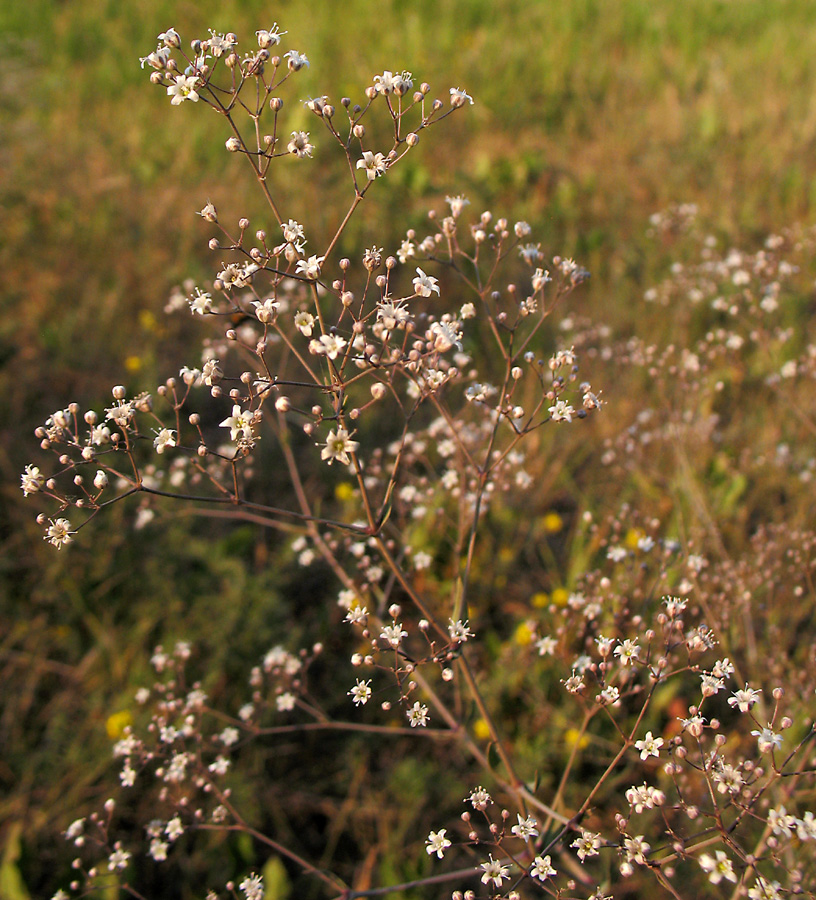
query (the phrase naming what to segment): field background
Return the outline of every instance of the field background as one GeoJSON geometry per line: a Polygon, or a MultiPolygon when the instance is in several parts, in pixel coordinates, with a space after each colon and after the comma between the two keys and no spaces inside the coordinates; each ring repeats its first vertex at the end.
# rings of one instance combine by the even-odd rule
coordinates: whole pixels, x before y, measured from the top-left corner
{"type": "MultiPolygon", "coordinates": [[[[377,72],[408,69],[443,99],[452,85],[472,93],[477,103],[438,132],[368,200],[345,248],[350,254],[375,242],[393,252],[401,236],[450,194],[466,193],[474,207],[529,220],[547,255],[574,256],[593,276],[573,302],[581,316],[606,323],[613,334],[663,342],[689,326],[682,309],[644,305],[643,295],[687,248],[647,236],[650,215],[677,203],[695,203],[703,226],[720,244],[756,249],[769,232],[813,221],[816,201],[816,5],[808,0],[568,0],[411,0],[317,2],[110,0],[91,3],[11,0],[0,7],[0,492],[0,898],[48,897],[67,877],[68,855],[58,833],[116,782],[109,768],[111,715],[128,708],[136,686],[147,678],[151,646],[185,636],[205,646],[210,670],[228,695],[231,674],[269,645],[282,625],[306,632],[322,627],[319,604],[300,605],[323,589],[307,582],[277,538],[244,527],[230,530],[169,513],[159,526],[136,532],[129,528],[133,510],[117,510],[68,552],[50,552],[19,489],[19,472],[38,455],[33,429],[70,400],[99,407],[115,382],[146,390],[194,359],[197,336],[187,318],[167,322],[162,311],[171,288],[186,278],[212,277],[205,232],[194,212],[212,198],[223,217],[268,224],[248,176],[224,150],[221,121],[189,103],[173,109],[137,63],[170,25],[187,41],[210,28],[235,31],[243,40],[276,20],[287,33],[284,46],[307,53],[312,64],[299,83],[303,95],[359,96],[377,72]]],[[[683,479],[659,459],[639,477],[610,486],[594,467],[593,453],[637,409],[660,406],[661,395],[642,371],[617,370],[607,360],[605,417],[553,452],[532,511],[535,516],[599,503],[608,512],[626,501],[642,502],[645,514],[694,519],[701,488],[730,553],[744,553],[757,520],[813,524],[807,499],[762,483],[737,480],[738,448],[783,439],[785,417],[771,403],[745,411],[730,458],[700,452],[683,479]]],[[[282,188],[284,213],[325,230],[340,184],[317,157],[282,188]]],[[[542,584],[567,587],[577,564],[566,535],[540,565],[542,584]]],[[[812,315],[811,277],[792,327],[806,332],[812,315]]],[[[401,837],[392,831],[393,848],[384,851],[381,876],[399,859],[401,837]]],[[[496,588],[515,579],[511,555],[496,588]]],[[[252,861],[251,850],[238,848],[234,858],[252,861]]],[[[807,427],[792,439],[813,440],[807,427]]]]}

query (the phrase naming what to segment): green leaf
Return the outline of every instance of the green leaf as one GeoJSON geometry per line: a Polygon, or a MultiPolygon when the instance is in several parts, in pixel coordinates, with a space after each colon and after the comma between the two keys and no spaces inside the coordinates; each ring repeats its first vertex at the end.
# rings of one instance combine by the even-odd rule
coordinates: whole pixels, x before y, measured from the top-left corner
{"type": "Polygon", "coordinates": [[[262,871],[264,882],[264,897],[268,900],[287,900],[291,893],[292,885],[284,865],[279,857],[273,856],[265,864],[262,871]]]}
{"type": "Polygon", "coordinates": [[[16,822],[10,827],[0,863],[0,900],[30,900],[30,895],[26,888],[17,864],[20,857],[21,849],[20,835],[22,828],[21,823],[16,822]]]}

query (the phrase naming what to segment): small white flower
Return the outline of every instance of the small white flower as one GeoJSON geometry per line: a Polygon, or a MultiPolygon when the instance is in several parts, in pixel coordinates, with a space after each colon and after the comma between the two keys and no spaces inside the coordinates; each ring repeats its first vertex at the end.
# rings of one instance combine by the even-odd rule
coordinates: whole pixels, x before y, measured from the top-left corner
{"type": "Polygon", "coordinates": [[[307,311],[298,311],[294,317],[294,323],[299,332],[306,337],[311,337],[315,321],[315,317],[307,311]]]}
{"type": "Polygon", "coordinates": [[[416,271],[417,275],[413,280],[413,285],[415,293],[419,296],[424,297],[430,297],[433,292],[440,294],[438,279],[427,275],[421,268],[417,267],[416,271]]]}
{"type": "Polygon", "coordinates": [[[426,841],[426,852],[430,855],[436,854],[438,858],[443,859],[444,851],[451,846],[451,841],[446,838],[446,829],[442,828],[437,832],[431,831],[426,841]]]}
{"type": "Polygon", "coordinates": [[[279,304],[276,300],[270,297],[262,301],[252,301],[252,304],[255,308],[255,313],[257,320],[263,324],[267,324],[274,321],[278,314],[279,304]]]}
{"type": "Polygon", "coordinates": [[[502,865],[500,861],[494,859],[490,853],[488,862],[479,865],[484,870],[481,879],[482,883],[487,885],[492,881],[495,886],[500,888],[503,881],[509,879],[509,870],[507,866],[502,865]]]}
{"type": "Polygon", "coordinates": [[[465,800],[471,803],[472,807],[477,810],[482,811],[486,810],[488,806],[493,802],[488,792],[481,786],[475,788],[465,800]]]}
{"type": "Polygon", "coordinates": [[[639,865],[646,865],[646,856],[651,848],[650,844],[646,842],[643,835],[639,835],[635,837],[624,837],[624,847],[626,854],[627,861],[636,863],[639,865]]]}
{"type": "Polygon", "coordinates": [[[194,296],[189,301],[190,310],[194,314],[203,315],[211,310],[212,306],[212,297],[210,293],[201,291],[199,288],[195,288],[194,296]]]}
{"type": "Polygon", "coordinates": [[[524,840],[528,840],[529,838],[538,836],[537,821],[532,817],[522,818],[521,814],[517,814],[518,824],[511,827],[511,831],[514,835],[524,840]]]}
{"type": "MultiPolygon", "coordinates": [[[[356,684],[351,690],[347,692],[352,698],[355,705],[365,705],[371,697],[370,679],[368,682],[357,678],[356,684]]],[[[444,834],[444,829],[442,833],[444,834]]]]}
{"type": "Polygon", "coordinates": [[[295,50],[285,52],[284,57],[288,59],[288,66],[291,70],[296,71],[303,67],[309,67],[309,62],[306,56],[295,50]]]}
{"type": "Polygon", "coordinates": [[[233,407],[232,415],[220,423],[220,427],[225,427],[229,428],[231,433],[230,438],[232,441],[236,441],[240,435],[243,440],[252,441],[252,414],[248,411],[244,412],[237,403],[233,407]]]}
{"type": "Polygon", "coordinates": [[[384,625],[379,638],[387,641],[392,648],[397,648],[408,633],[404,631],[400,623],[395,623],[392,625],[384,625]]]}
{"type": "Polygon", "coordinates": [[[192,76],[176,75],[174,78],[174,83],[167,87],[167,95],[172,97],[171,105],[179,105],[186,100],[196,102],[199,100],[199,96],[195,89],[199,81],[198,76],[192,76]]]}
{"type": "Polygon", "coordinates": [[[783,900],[783,896],[780,883],[777,881],[770,882],[758,876],[757,882],[748,890],[747,895],[750,900],[783,900]]]}
{"type": "Polygon", "coordinates": [[[45,479],[37,466],[27,465],[24,472],[21,477],[21,488],[25,496],[40,491],[45,483],[45,479]]]}
{"type": "Polygon", "coordinates": [[[625,666],[638,659],[639,646],[634,640],[628,639],[618,644],[614,651],[614,655],[619,657],[622,665],[625,666]]]}
{"type": "Polygon", "coordinates": [[[557,400],[555,404],[548,408],[553,422],[572,422],[572,419],[575,414],[575,410],[570,404],[563,400],[557,400]]]}
{"type": "Polygon", "coordinates": [[[703,854],[699,857],[698,861],[701,867],[709,876],[709,880],[712,884],[717,885],[724,879],[736,884],[738,880],[733,868],[733,864],[724,851],[716,850],[716,859],[708,854],[703,854]]]}
{"type": "Polygon", "coordinates": [[[463,643],[467,641],[469,637],[473,637],[475,633],[470,630],[468,621],[459,620],[455,621],[450,619],[448,630],[451,640],[457,643],[463,643]]]}
{"type": "Polygon", "coordinates": [[[651,731],[648,731],[643,740],[636,741],[634,745],[640,752],[640,756],[643,761],[650,756],[658,757],[660,748],[663,746],[664,742],[663,738],[653,736],[651,731]]]}
{"type": "Polygon", "coordinates": [[[570,845],[576,849],[579,858],[583,863],[587,857],[591,857],[599,854],[598,852],[601,845],[601,838],[600,834],[593,833],[582,829],[581,836],[570,845]]]}
{"type": "Polygon", "coordinates": [[[356,168],[365,170],[368,181],[372,181],[386,173],[388,163],[384,155],[380,152],[374,153],[370,151],[364,151],[361,159],[357,161],[356,168]]]}
{"type": "Polygon", "coordinates": [[[321,459],[328,462],[330,466],[336,460],[345,465],[350,463],[349,453],[353,453],[360,447],[359,442],[351,440],[347,430],[340,427],[336,431],[332,430],[327,437],[326,444],[321,453],[321,459]]]}
{"type": "Polygon", "coordinates": [[[296,265],[296,274],[304,276],[306,279],[314,281],[320,277],[322,265],[324,261],[324,257],[319,257],[314,255],[305,260],[299,260],[296,265]]]}
{"type": "Polygon", "coordinates": [[[782,739],[781,735],[774,733],[768,726],[760,730],[752,730],[751,735],[757,737],[759,750],[764,753],[780,748],[782,743],[782,739]]]}
{"type": "Polygon", "coordinates": [[[417,700],[407,712],[407,717],[412,728],[417,726],[424,727],[428,721],[428,708],[417,700]]]}
{"type": "Polygon", "coordinates": [[[252,873],[241,881],[238,888],[244,893],[246,900],[263,900],[265,894],[262,875],[252,873]]]}
{"type": "Polygon", "coordinates": [[[153,838],[150,844],[149,855],[156,861],[163,861],[167,859],[167,852],[169,847],[168,843],[163,841],[158,838],[153,838]]]}
{"type": "Polygon", "coordinates": [[[144,68],[145,63],[149,64],[152,68],[159,70],[164,69],[171,54],[171,47],[163,46],[159,46],[156,51],[152,52],[146,57],[140,59],[141,68],[144,68]]]}
{"type": "Polygon", "coordinates": [[[279,44],[283,35],[287,33],[279,31],[276,21],[271,29],[255,31],[260,49],[267,49],[271,46],[279,44]]]}
{"type": "Polygon", "coordinates": [[[126,868],[131,856],[129,852],[122,849],[120,844],[116,844],[114,851],[108,856],[108,871],[112,872],[126,868]]]}
{"type": "Polygon", "coordinates": [[[474,102],[472,97],[464,91],[457,88],[450,88],[450,102],[452,107],[457,108],[464,106],[468,102],[472,105],[474,102]]]}
{"type": "Polygon", "coordinates": [[[737,707],[739,711],[744,713],[749,711],[758,701],[761,690],[750,689],[746,683],[745,688],[737,690],[727,701],[731,707],[737,707]]]}
{"type": "Polygon", "coordinates": [[[51,520],[45,534],[44,539],[59,549],[73,540],[73,534],[69,520],[65,518],[59,518],[55,520],[51,520]]]}
{"type": "Polygon", "coordinates": [[[291,139],[287,145],[287,149],[289,153],[294,155],[301,159],[307,157],[311,158],[314,145],[309,142],[309,132],[299,131],[292,131],[291,139]]]}
{"type": "Polygon", "coordinates": [[[341,337],[335,335],[325,334],[318,339],[314,339],[310,342],[309,347],[310,352],[315,355],[325,355],[332,360],[336,359],[339,354],[342,353],[348,342],[341,337]]]}
{"type": "Polygon", "coordinates": [[[154,448],[158,454],[162,454],[167,447],[176,447],[175,433],[174,431],[163,427],[160,431],[156,431],[156,436],[154,440],[154,448]]]}
{"type": "Polygon", "coordinates": [[[547,855],[543,857],[539,856],[535,857],[530,871],[530,875],[543,881],[547,878],[557,874],[551,863],[551,857],[547,855]]]}

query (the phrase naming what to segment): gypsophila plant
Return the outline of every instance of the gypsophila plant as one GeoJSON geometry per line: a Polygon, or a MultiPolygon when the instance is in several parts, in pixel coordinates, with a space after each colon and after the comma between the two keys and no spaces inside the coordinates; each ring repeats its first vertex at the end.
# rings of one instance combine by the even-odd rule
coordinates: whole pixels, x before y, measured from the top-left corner
{"type": "MultiPolygon", "coordinates": [[[[300,567],[326,566],[338,600],[327,612],[338,632],[331,642],[288,647],[285,635],[251,669],[244,703],[229,711],[210,703],[191,646],[158,647],[151,659],[156,679],[137,693],[138,714],[113,747],[123,791],[150,796],[154,817],[133,829],[115,801],[67,826],[65,837],[77,848],[76,877],[59,900],[111,887],[139,898],[142,860],[166,867],[196,835],[250,835],[262,861],[207,895],[259,900],[265,896],[264,855],[307,877],[313,895],[348,899],[419,890],[422,896],[599,898],[655,891],[665,897],[738,896],[769,898],[812,892],[816,883],[812,676],[791,696],[732,627],[759,586],[756,561],[709,556],[667,536],[659,519],[641,522],[628,510],[604,518],[587,511],[579,528],[589,563],[568,591],[533,605],[508,644],[490,629],[480,573],[491,566],[479,543],[494,508],[536,487],[525,450],[546,429],[575,426],[602,407],[601,392],[580,379],[576,345],[558,346],[550,315],[588,275],[574,260],[545,254],[526,223],[470,211],[460,195],[430,213],[426,235],[409,229],[398,248],[367,247],[356,261],[337,257],[338,243],[356,209],[434,126],[474,101],[457,86],[442,102],[406,71],[377,74],[360,99],[309,98],[310,131],[286,123],[299,72],[310,63],[299,50],[276,53],[285,34],[274,24],[245,52],[234,34],[212,33],[186,50],[173,28],[141,62],[173,105],[204,105],[224,119],[225,149],[247,162],[268,204],[270,222],[253,230],[245,217],[228,224],[209,200],[199,210],[215,259],[212,282],[175,292],[167,308],[214,324],[203,353],[150,394],[114,387],[109,408],[94,412],[70,402],[36,432],[53,463],[26,466],[21,489],[54,505],[40,517],[47,541],[62,550],[115,503],[137,498],[141,524],[166,500],[204,505],[287,534],[300,567]],[[248,747],[302,739],[314,731],[389,743],[433,762],[435,780],[466,777],[467,793],[433,811],[432,827],[407,833],[401,854],[414,860],[411,880],[372,883],[370,869],[346,864],[332,869],[303,853],[292,833],[260,830],[232,781],[248,747]],[[345,171],[350,198],[325,246],[311,247],[313,230],[281,209],[275,187],[290,166],[326,165],[333,153],[345,171]],[[260,470],[284,473],[286,484],[271,503],[254,487],[260,470]],[[342,706],[312,688],[327,664],[342,683],[342,706]],[[493,669],[513,673],[511,717],[494,688],[493,669]],[[534,742],[561,718],[559,741],[534,742]]],[[[792,560],[766,543],[765,554],[805,591],[811,591],[809,555],[792,560]]],[[[683,372],[697,371],[700,353],[683,361],[683,372]]]]}

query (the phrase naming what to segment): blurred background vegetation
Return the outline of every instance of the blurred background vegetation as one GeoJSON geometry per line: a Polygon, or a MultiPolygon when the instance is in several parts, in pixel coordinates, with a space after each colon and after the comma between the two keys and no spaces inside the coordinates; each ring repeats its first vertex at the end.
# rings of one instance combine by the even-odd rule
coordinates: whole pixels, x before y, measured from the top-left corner
{"type": "MultiPolygon", "coordinates": [[[[676,309],[643,305],[643,292],[664,274],[683,247],[646,236],[650,214],[676,203],[697,203],[700,221],[722,243],[756,247],[768,232],[813,219],[816,183],[816,6],[808,0],[568,0],[390,0],[327,1],[193,0],[11,0],[0,7],[0,487],[4,501],[0,515],[0,898],[47,897],[66,877],[70,855],[58,836],[67,823],[111,790],[109,716],[129,707],[136,686],[146,681],[151,646],[185,636],[204,649],[213,693],[229,696],[233,678],[245,682],[246,666],[287,629],[312,637],[331,637],[320,604],[334,589],[325,578],[309,583],[278,536],[167,513],[156,525],[134,532],[131,510],[117,509],[66,553],[48,549],[19,488],[19,473],[38,456],[33,429],[70,400],[99,407],[115,382],[147,390],[195,359],[199,333],[187,316],[170,322],[162,311],[172,287],[190,276],[203,282],[213,275],[206,231],[193,213],[211,198],[227,222],[246,214],[257,228],[270,225],[248,174],[225,150],[221,120],[190,104],[173,109],[137,61],[156,47],[156,34],[174,25],[186,42],[211,28],[248,37],[276,20],[287,33],[284,46],[306,52],[312,64],[298,81],[302,96],[360,97],[376,72],[408,69],[443,99],[452,85],[472,93],[477,104],[428,136],[411,158],[371,194],[343,249],[350,255],[373,243],[393,251],[408,226],[420,230],[429,207],[440,209],[446,194],[466,193],[474,208],[529,220],[546,254],[572,256],[592,271],[592,282],[571,300],[580,315],[607,323],[613,335],[665,340],[679,328],[676,309]]],[[[639,498],[655,514],[670,515],[680,498],[657,475],[610,486],[593,462],[604,441],[633,409],[661,404],[648,377],[607,364],[609,405],[595,425],[548,443],[529,520],[555,513],[567,523],[574,510],[639,498]]],[[[294,170],[278,193],[285,214],[306,222],[316,248],[346,200],[346,185],[320,157],[315,160],[294,170]]],[[[702,451],[693,471],[724,484],[717,509],[735,552],[745,548],[755,513],[807,519],[805,501],[781,513],[763,486],[733,488],[728,463],[702,451]]],[[[516,588],[566,586],[580,565],[564,532],[516,588]]],[[[404,821],[384,825],[380,879],[399,872],[404,821]]],[[[422,760],[394,762],[386,790],[398,797],[422,782],[422,760]]],[[[734,441],[749,444],[765,428],[778,441],[778,419],[767,409],[734,441]]],[[[500,591],[518,579],[512,553],[498,561],[490,587],[500,591]]],[[[188,896],[177,885],[158,885],[150,896],[188,896]]],[[[543,538],[544,527],[522,535],[522,551],[543,538]]],[[[241,864],[253,862],[252,848],[232,848],[241,864]]],[[[793,326],[806,328],[812,310],[808,301],[793,326]]],[[[358,745],[337,766],[361,758],[358,745]]]]}

